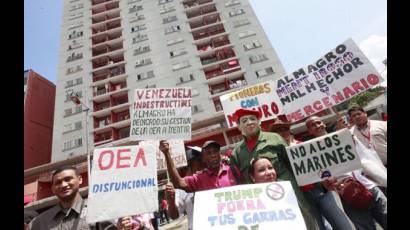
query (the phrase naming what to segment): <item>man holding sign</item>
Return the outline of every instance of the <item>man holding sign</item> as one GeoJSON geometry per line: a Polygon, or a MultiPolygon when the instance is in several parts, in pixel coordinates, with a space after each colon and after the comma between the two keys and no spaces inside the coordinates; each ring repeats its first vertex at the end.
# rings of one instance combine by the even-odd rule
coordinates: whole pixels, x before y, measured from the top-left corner
{"type": "MultiPolygon", "coordinates": [[[[373,195],[373,201],[367,209],[361,210],[357,209],[346,203],[345,199],[341,199],[345,211],[352,221],[357,230],[375,230],[376,228],[374,221],[375,220],[385,229],[387,229],[387,199],[383,193],[374,182],[363,176],[361,170],[356,170],[351,173],[342,175],[338,177],[339,181],[331,175],[322,175],[329,177],[321,184],[327,189],[324,189],[320,192],[312,190],[307,193],[319,207],[325,217],[331,222],[335,221],[341,224],[343,220],[347,224],[346,216],[341,209],[337,205],[335,199],[331,197],[331,193],[325,190],[337,190],[337,188],[342,186],[344,181],[353,177],[366,187],[373,195]]],[[[312,116],[306,120],[306,125],[310,134],[317,138],[327,134],[326,125],[316,116],[312,116]]],[[[338,151],[339,158],[341,156],[338,151]]]]}
{"type": "Polygon", "coordinates": [[[207,168],[192,175],[181,178],[170,156],[170,151],[169,143],[166,140],[160,141],[160,149],[164,154],[167,165],[167,169],[170,176],[171,180],[175,187],[185,190],[187,192],[193,192],[212,189],[236,185],[237,183],[235,179],[234,174],[230,167],[221,161],[220,144],[215,141],[206,141],[202,147],[202,156],[207,166],[207,168]]]}

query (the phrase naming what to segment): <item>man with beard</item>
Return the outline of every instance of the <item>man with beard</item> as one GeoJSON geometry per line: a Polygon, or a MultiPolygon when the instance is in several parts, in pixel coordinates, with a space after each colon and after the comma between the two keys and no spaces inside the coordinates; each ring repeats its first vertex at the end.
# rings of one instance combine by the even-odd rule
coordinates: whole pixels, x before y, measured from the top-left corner
{"type": "Polygon", "coordinates": [[[82,183],[82,178],[77,169],[72,166],[63,165],[56,170],[52,175],[52,180],[51,191],[57,196],[59,203],[53,207],[42,213],[34,219],[30,224],[29,229],[36,230],[41,230],[45,229],[49,230],[66,229],[73,229],[71,230],[84,229],[98,230],[107,229],[116,229],[110,222],[98,222],[95,226],[91,226],[86,223],[86,205],[79,192],[79,188],[82,183]],[[112,228],[106,228],[111,224],[112,228]]]}

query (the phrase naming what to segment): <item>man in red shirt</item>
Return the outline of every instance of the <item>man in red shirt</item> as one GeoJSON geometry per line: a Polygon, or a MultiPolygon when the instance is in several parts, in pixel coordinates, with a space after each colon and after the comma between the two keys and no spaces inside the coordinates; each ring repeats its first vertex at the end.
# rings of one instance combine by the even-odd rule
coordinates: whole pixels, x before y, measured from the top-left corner
{"type": "Polygon", "coordinates": [[[203,144],[202,149],[201,156],[206,164],[206,168],[193,174],[193,175],[182,178],[179,174],[171,158],[171,151],[168,141],[162,140],[159,147],[163,153],[167,164],[167,168],[171,181],[175,187],[186,191],[187,192],[193,192],[206,190],[230,186],[236,185],[237,183],[235,179],[234,173],[229,166],[221,161],[220,144],[213,140],[207,141],[203,144]]]}

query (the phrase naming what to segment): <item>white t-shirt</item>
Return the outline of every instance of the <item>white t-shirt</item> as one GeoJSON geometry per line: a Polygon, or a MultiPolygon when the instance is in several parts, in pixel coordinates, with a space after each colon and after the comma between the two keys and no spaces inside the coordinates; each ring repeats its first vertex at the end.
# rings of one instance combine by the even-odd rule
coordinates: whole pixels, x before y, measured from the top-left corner
{"type": "Polygon", "coordinates": [[[175,202],[179,212],[180,216],[183,215],[184,211],[187,213],[188,219],[188,229],[191,230],[193,229],[193,207],[194,197],[194,193],[188,193],[183,190],[179,189],[175,189],[175,202]]]}

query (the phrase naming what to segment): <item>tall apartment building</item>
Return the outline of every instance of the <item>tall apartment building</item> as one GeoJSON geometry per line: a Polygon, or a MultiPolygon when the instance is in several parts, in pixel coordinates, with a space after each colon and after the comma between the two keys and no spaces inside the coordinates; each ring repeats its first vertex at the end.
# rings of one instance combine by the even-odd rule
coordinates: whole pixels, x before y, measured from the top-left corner
{"type": "Polygon", "coordinates": [[[44,164],[49,163],[51,159],[53,130],[55,89],[55,85],[51,82],[32,70],[26,70],[24,73],[24,170],[44,164]]]}
{"type": "Polygon", "coordinates": [[[237,90],[242,87],[282,76],[285,72],[274,50],[271,46],[256,16],[247,0],[65,0],[61,32],[60,53],[55,112],[52,162],[58,161],[86,153],[87,134],[90,151],[97,147],[129,144],[130,114],[135,88],[181,87],[186,86],[193,88],[192,108],[193,124],[193,137],[189,144],[200,144],[207,138],[212,138],[226,145],[236,142],[240,135],[238,130],[226,128],[219,96],[237,90]],[[78,95],[86,106],[77,106],[69,99],[72,94],[78,95]],[[88,112],[83,111],[86,107],[90,108],[88,112]]]}

